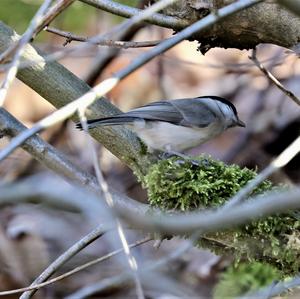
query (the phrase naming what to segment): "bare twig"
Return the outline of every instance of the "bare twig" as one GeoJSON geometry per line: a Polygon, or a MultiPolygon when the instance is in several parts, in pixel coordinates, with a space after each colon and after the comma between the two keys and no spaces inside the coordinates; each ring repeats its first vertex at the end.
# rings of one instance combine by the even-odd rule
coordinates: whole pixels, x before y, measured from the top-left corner
{"type": "Polygon", "coordinates": [[[261,2],[261,0],[240,0],[220,9],[217,14],[211,14],[183,30],[173,37],[161,43],[146,53],[141,55],[127,67],[119,71],[112,77],[103,81],[92,89],[92,90],[76,100],[38,122],[30,129],[14,138],[9,145],[0,152],[0,161],[1,161],[25,141],[29,137],[69,117],[79,109],[84,109],[93,103],[98,98],[104,95],[116,86],[118,82],[158,55],[166,51],[183,40],[190,36],[194,33],[203,30],[219,21],[220,20],[236,12],[261,2]]]}
{"type": "MultiPolygon", "coordinates": [[[[32,286],[36,286],[34,285],[39,284],[45,281],[50,277],[63,265],[84,248],[102,236],[104,232],[103,230],[103,226],[101,225],[85,236],[66,251],[53,262],[40,274],[38,278],[37,277],[31,285],[32,286]]],[[[35,289],[26,292],[21,295],[20,299],[28,299],[32,297],[36,291],[35,289]]]]}
{"type": "Polygon", "coordinates": [[[247,195],[257,186],[267,178],[273,173],[279,169],[283,167],[293,159],[300,151],[300,136],[291,144],[272,162],[261,172],[253,179],[249,182],[233,197],[222,207],[219,209],[223,211],[228,209],[244,200],[247,195]]]}
{"type": "MultiPolygon", "coordinates": [[[[46,206],[61,210],[81,213],[92,225],[99,224],[99,219],[107,222],[107,229],[111,229],[112,226],[109,219],[111,214],[108,209],[107,205],[99,200],[99,196],[84,189],[79,188],[73,185],[70,185],[54,177],[44,176],[34,176],[17,183],[13,183],[1,186],[0,201],[0,205],[1,207],[14,204],[27,203],[33,203],[38,204],[42,203],[46,206]],[[108,219],[106,216],[105,216],[107,212],[108,219]]],[[[101,229],[105,229],[104,224],[101,229]]]]}
{"type": "Polygon", "coordinates": [[[51,8],[45,16],[42,23],[37,27],[35,31],[35,35],[42,31],[44,27],[49,25],[59,14],[72,4],[75,0],[57,0],[56,4],[51,7],[51,8]]]}
{"type": "MultiPolygon", "coordinates": [[[[118,3],[114,1],[106,0],[79,0],[92,6],[123,17],[130,18],[141,13],[142,9],[135,8],[118,3]]],[[[191,24],[186,20],[161,14],[155,13],[145,19],[145,21],[149,22],[156,25],[169,28],[180,30],[191,24]]]]}
{"type": "MultiPolygon", "coordinates": [[[[109,288],[112,286],[115,286],[127,283],[132,280],[132,275],[126,272],[119,275],[111,278],[105,279],[98,283],[90,286],[87,286],[68,296],[64,299],[82,299],[109,288]]],[[[166,265],[172,261],[175,260],[192,247],[193,243],[190,241],[188,241],[174,251],[169,255],[159,260],[154,262],[150,262],[143,266],[139,271],[140,275],[142,275],[147,272],[156,270],[166,265]]]]}
{"type": "MultiPolygon", "coordinates": [[[[23,53],[25,45],[29,42],[33,35],[37,27],[41,24],[43,20],[43,16],[48,9],[53,0],[45,0],[35,15],[30,22],[29,26],[25,32],[14,47],[15,53],[7,73],[4,78],[0,87],[0,107],[3,106],[7,92],[17,73],[18,68],[20,61],[20,59],[23,53]]],[[[5,59],[5,56],[2,54],[0,58],[0,64],[1,60],[5,59]]],[[[5,52],[5,55],[9,55],[9,52],[5,52]]]]}
{"type": "MultiPolygon", "coordinates": [[[[117,48],[105,48],[107,49],[102,49],[101,53],[97,53],[97,54],[93,59],[91,67],[87,73],[84,77],[85,82],[91,86],[95,86],[97,80],[107,65],[113,61],[120,53],[121,49],[117,48]]],[[[119,40],[130,41],[135,35],[140,30],[147,25],[144,23],[140,23],[136,25],[125,31],[119,35],[119,40]]],[[[137,4],[137,8],[144,8],[146,4],[149,4],[148,0],[139,0],[137,4]]]]}
{"type": "MultiPolygon", "coordinates": [[[[4,291],[0,292],[0,296],[5,296],[24,292],[34,290],[36,290],[54,283],[66,278],[79,272],[87,268],[102,262],[113,257],[120,253],[121,253],[125,250],[123,249],[119,249],[103,256],[99,258],[93,260],[75,268],[70,271],[67,272],[54,278],[42,283],[36,284],[29,287],[27,287],[6,291],[4,291]]],[[[152,240],[152,238],[148,237],[147,236],[146,238],[139,240],[134,243],[130,244],[129,247],[132,248],[136,247],[152,240]]]]}
{"type": "MultiPolygon", "coordinates": [[[[151,47],[155,46],[164,40],[144,41],[139,42],[129,41],[119,41],[109,40],[106,40],[98,42],[94,42],[92,43],[101,46],[105,46],[118,48],[125,49],[132,48],[151,47]]],[[[50,27],[46,27],[44,31],[50,32],[55,34],[66,38],[66,43],[65,41],[64,45],[71,42],[72,41],[89,42],[93,37],[92,38],[79,36],[71,33],[69,32],[62,31],[55,28],[50,27]]]]}
{"type": "MultiPolygon", "coordinates": [[[[112,195],[109,190],[108,185],[103,176],[99,163],[95,147],[91,138],[88,133],[88,129],[87,120],[85,114],[85,108],[78,111],[79,117],[83,128],[86,133],[88,144],[92,152],[94,169],[95,169],[97,179],[103,193],[104,198],[109,207],[113,209],[115,206],[112,195]]],[[[138,265],[135,258],[132,254],[128,243],[125,234],[124,230],[119,219],[115,219],[116,228],[128,262],[128,264],[133,274],[135,282],[137,297],[139,299],[143,299],[145,298],[141,283],[138,274],[138,265]]]]}
{"type": "Polygon", "coordinates": [[[289,90],[288,90],[275,78],[273,74],[269,71],[261,64],[257,58],[256,53],[256,49],[253,49],[252,54],[249,58],[253,61],[258,68],[263,72],[268,79],[272,82],[285,94],[297,104],[300,105],[300,100],[294,93],[289,90]]]}
{"type": "Polygon", "coordinates": [[[300,286],[300,276],[298,275],[291,279],[275,283],[276,284],[272,283],[271,285],[264,288],[256,292],[252,292],[236,299],[241,299],[260,298],[265,298],[267,299],[276,296],[278,296],[283,293],[288,291],[289,290],[300,286]]]}
{"type": "Polygon", "coordinates": [[[277,213],[281,213],[300,208],[300,188],[295,188],[295,189],[278,193],[273,193],[263,196],[261,195],[250,199],[234,207],[234,209],[226,209],[226,213],[222,210],[209,210],[205,212],[199,212],[189,213],[182,215],[162,215],[153,213],[152,215],[142,215],[134,214],[129,210],[125,208],[121,210],[117,208],[116,211],[126,222],[132,225],[136,228],[142,229],[146,231],[157,232],[174,235],[175,234],[185,235],[194,232],[198,232],[199,234],[225,230],[232,227],[263,218],[263,217],[277,213]]]}

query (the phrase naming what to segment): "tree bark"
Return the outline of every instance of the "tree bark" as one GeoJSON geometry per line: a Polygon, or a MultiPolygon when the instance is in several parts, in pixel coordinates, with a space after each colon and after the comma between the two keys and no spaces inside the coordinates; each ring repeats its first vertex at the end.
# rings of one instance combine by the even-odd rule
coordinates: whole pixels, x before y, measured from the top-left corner
{"type": "MultiPolygon", "coordinates": [[[[210,29],[193,36],[190,40],[197,40],[201,44],[199,48],[203,53],[214,47],[246,49],[253,48],[260,43],[269,43],[288,48],[297,45],[300,40],[300,18],[279,4],[273,3],[269,3],[263,2],[237,13],[216,24],[210,29]]],[[[191,0],[187,1],[178,1],[173,5],[164,10],[165,14],[187,20],[191,24],[212,12],[234,1],[230,0],[191,0]]]]}

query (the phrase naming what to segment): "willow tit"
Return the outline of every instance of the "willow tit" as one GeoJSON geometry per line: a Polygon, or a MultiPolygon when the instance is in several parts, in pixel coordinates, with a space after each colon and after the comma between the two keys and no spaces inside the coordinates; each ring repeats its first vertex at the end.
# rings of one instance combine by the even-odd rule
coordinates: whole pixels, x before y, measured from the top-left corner
{"type": "MultiPolygon", "coordinates": [[[[213,138],[229,128],[237,126],[245,127],[245,124],[238,118],[237,111],[234,105],[226,99],[215,96],[201,96],[203,97],[170,100],[154,102],[118,115],[97,119],[87,121],[89,129],[99,126],[108,126],[123,125],[127,126],[137,134],[148,147],[150,151],[157,150],[172,153],[181,153],[186,150],[201,144],[213,138]]],[[[81,124],[77,124],[77,128],[82,128],[81,124]]]]}

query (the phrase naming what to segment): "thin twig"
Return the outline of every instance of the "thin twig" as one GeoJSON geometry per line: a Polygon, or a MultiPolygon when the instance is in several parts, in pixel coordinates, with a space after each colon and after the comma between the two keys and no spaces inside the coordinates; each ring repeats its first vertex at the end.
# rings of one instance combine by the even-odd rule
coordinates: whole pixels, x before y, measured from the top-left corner
{"type": "Polygon", "coordinates": [[[298,105],[300,105],[300,100],[294,93],[287,89],[276,79],[274,75],[263,66],[259,61],[256,54],[256,48],[252,50],[252,55],[248,57],[255,63],[255,64],[265,75],[268,79],[272,82],[285,94],[298,105]]]}
{"type": "MultiPolygon", "coordinates": [[[[58,50],[50,54],[44,55],[43,58],[38,59],[35,61],[29,61],[21,62],[18,69],[22,69],[34,66],[42,62],[51,62],[65,57],[71,55],[74,57],[87,57],[94,56],[95,52],[92,51],[87,53],[87,49],[85,50],[81,48],[82,45],[79,46],[65,48],[62,50],[58,50]],[[78,50],[82,50],[82,54],[73,53],[78,50]]],[[[181,58],[164,55],[163,58],[168,61],[169,64],[184,64],[197,67],[201,66],[202,67],[220,69],[230,69],[228,70],[239,68],[250,68],[257,67],[252,63],[202,63],[181,59],[181,58]]],[[[3,72],[7,70],[10,64],[0,64],[0,72],[3,72]]],[[[283,59],[279,61],[273,66],[282,65],[284,58],[282,58],[283,59]]],[[[273,57],[265,60],[263,62],[267,62],[272,61],[273,57]]],[[[287,57],[292,53],[287,53],[286,56],[287,57]]]]}
{"type": "Polygon", "coordinates": [[[252,292],[236,299],[244,299],[265,298],[270,298],[276,296],[278,296],[283,293],[288,291],[289,290],[300,286],[300,275],[298,275],[293,278],[288,280],[275,283],[275,286],[273,282],[271,285],[259,290],[256,292],[252,292]]]}
{"type": "MultiPolygon", "coordinates": [[[[126,283],[126,285],[132,280],[132,276],[128,271],[117,276],[111,278],[105,279],[98,283],[85,287],[66,297],[65,299],[81,299],[86,298],[94,294],[107,289],[111,287],[111,286],[115,286],[126,283]]],[[[144,265],[139,271],[140,275],[142,275],[150,271],[154,271],[166,265],[179,257],[183,254],[193,246],[193,241],[188,241],[167,256],[157,261],[152,261],[144,265]]]]}
{"type": "MultiPolygon", "coordinates": [[[[66,278],[79,272],[87,268],[97,264],[111,258],[116,255],[123,252],[124,250],[125,249],[121,248],[103,256],[81,265],[61,275],[47,281],[39,284],[31,285],[30,287],[26,287],[7,291],[2,291],[0,292],[0,296],[5,296],[20,293],[27,291],[36,290],[54,283],[66,278]]],[[[139,240],[134,243],[130,244],[129,247],[132,248],[136,247],[152,240],[152,238],[148,237],[147,236],[146,238],[139,240]]]]}
{"type": "MultiPolygon", "coordinates": [[[[12,61],[8,70],[4,78],[0,87],[0,107],[2,107],[4,103],[7,92],[17,73],[19,64],[20,63],[20,59],[24,51],[25,45],[29,42],[33,35],[37,27],[42,23],[44,14],[48,9],[52,2],[52,0],[45,0],[35,15],[32,19],[27,29],[20,39],[16,43],[14,47],[15,52],[12,61]]],[[[1,55],[0,60],[5,59],[5,56],[1,55]]],[[[9,52],[5,52],[5,55],[9,55],[9,52]]]]}
{"type": "MultiPolygon", "coordinates": [[[[121,52],[121,48],[107,48],[104,49],[94,57],[90,68],[83,78],[86,83],[90,86],[93,86],[98,83],[96,82],[107,65],[113,61],[121,52]]],[[[141,23],[134,26],[125,31],[119,35],[119,40],[130,41],[135,35],[139,31],[146,26],[146,23],[141,23]]],[[[137,4],[137,8],[144,8],[146,4],[149,4],[148,0],[139,0],[137,4]]]]}
{"type": "Polygon", "coordinates": [[[60,14],[74,2],[76,0],[57,0],[57,3],[51,7],[49,11],[47,13],[44,18],[43,23],[38,26],[35,31],[35,35],[42,31],[45,26],[47,26],[60,14]]]}
{"type": "Polygon", "coordinates": [[[207,16],[183,30],[173,37],[161,43],[147,52],[141,55],[129,65],[123,69],[119,71],[112,77],[105,80],[96,86],[90,91],[81,97],[65,106],[38,122],[30,129],[19,135],[12,140],[9,145],[0,152],[0,161],[2,160],[23,143],[26,139],[39,132],[69,117],[79,109],[84,109],[93,103],[95,100],[104,95],[115,87],[119,81],[123,79],[143,65],[158,55],[166,51],[191,35],[196,32],[203,30],[219,21],[220,20],[236,12],[261,2],[261,0],[240,0],[220,9],[217,14],[214,13],[207,16]]]}
{"type": "MultiPolygon", "coordinates": [[[[91,149],[92,153],[94,170],[95,170],[97,179],[103,193],[104,198],[109,207],[113,209],[115,206],[112,195],[109,190],[108,185],[106,181],[103,176],[99,163],[96,150],[90,135],[89,136],[88,129],[87,120],[85,114],[85,108],[78,111],[79,116],[82,127],[86,133],[88,143],[88,147],[91,149]]],[[[138,265],[135,258],[132,254],[128,243],[125,234],[124,230],[119,219],[116,219],[115,222],[118,234],[126,256],[129,266],[132,271],[134,277],[136,289],[137,297],[139,299],[143,299],[145,298],[140,279],[138,275],[138,265]]]]}
{"type": "MultiPolygon", "coordinates": [[[[122,49],[135,48],[147,47],[151,47],[155,46],[165,40],[144,41],[139,42],[129,41],[122,41],[106,40],[102,40],[104,41],[97,42],[93,42],[93,44],[101,46],[105,46],[118,48],[122,49]]],[[[66,43],[65,41],[64,45],[73,41],[88,42],[92,39],[94,38],[92,37],[84,37],[73,34],[69,32],[59,30],[55,28],[50,27],[46,27],[44,31],[50,32],[55,34],[66,38],[66,43]]]]}
{"type": "MultiPolygon", "coordinates": [[[[34,286],[41,283],[45,281],[50,277],[69,260],[83,249],[96,240],[102,236],[104,232],[102,224],[85,236],[77,242],[67,250],[53,262],[36,278],[30,286],[34,286]]],[[[23,293],[20,297],[20,299],[28,299],[32,297],[36,291],[35,289],[23,293]]]]}

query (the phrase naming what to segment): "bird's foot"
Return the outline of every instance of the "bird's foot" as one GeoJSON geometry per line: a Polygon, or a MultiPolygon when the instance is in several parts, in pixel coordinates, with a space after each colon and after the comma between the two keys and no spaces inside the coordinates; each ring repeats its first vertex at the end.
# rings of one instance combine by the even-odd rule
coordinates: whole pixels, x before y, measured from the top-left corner
{"type": "Polygon", "coordinates": [[[179,164],[183,164],[187,161],[189,162],[194,166],[198,166],[202,163],[198,161],[193,159],[189,156],[175,151],[167,151],[169,152],[164,152],[160,154],[160,159],[167,159],[175,156],[181,158],[175,162],[179,164]]]}

